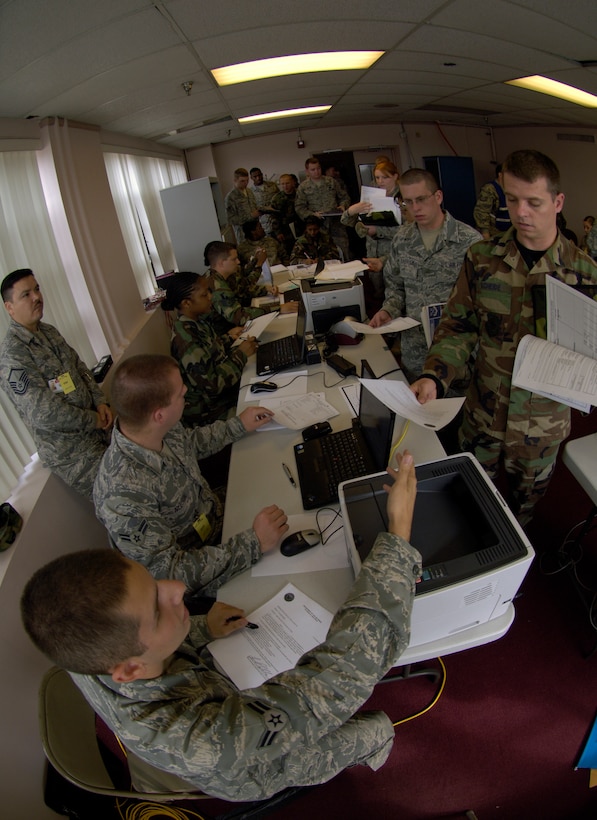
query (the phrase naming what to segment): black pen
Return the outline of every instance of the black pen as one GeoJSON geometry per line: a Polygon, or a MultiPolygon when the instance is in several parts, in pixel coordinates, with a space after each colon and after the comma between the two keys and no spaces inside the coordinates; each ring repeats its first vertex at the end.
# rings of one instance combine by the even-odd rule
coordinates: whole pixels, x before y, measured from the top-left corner
{"type": "MultiPolygon", "coordinates": [[[[245,616],[235,615],[226,619],[226,623],[228,623],[240,620],[240,619],[245,616]]],[[[259,625],[251,622],[247,622],[247,628],[254,629],[260,628],[259,627],[259,625]]]]}
{"type": "Polygon", "coordinates": [[[292,485],[292,486],[296,488],[296,483],[292,474],[289,467],[285,463],[281,463],[284,471],[292,485]]]}

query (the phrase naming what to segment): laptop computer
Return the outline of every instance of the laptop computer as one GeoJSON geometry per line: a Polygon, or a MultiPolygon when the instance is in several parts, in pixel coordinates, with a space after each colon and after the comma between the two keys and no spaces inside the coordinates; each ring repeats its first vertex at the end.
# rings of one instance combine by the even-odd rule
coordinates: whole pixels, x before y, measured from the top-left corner
{"type": "Polygon", "coordinates": [[[271,375],[277,372],[288,369],[303,363],[305,359],[305,345],[306,311],[302,299],[298,301],[297,321],[295,334],[258,345],[256,353],[256,371],[258,376],[271,375]]]}
{"type": "MultiPolygon", "coordinates": [[[[358,417],[354,420],[351,428],[299,444],[294,447],[297,470],[304,509],[311,509],[338,501],[338,484],[343,481],[386,469],[390,456],[395,418],[395,414],[365,387],[361,385],[358,417]]],[[[361,378],[377,378],[368,364],[363,359],[361,369],[361,378]]]]}

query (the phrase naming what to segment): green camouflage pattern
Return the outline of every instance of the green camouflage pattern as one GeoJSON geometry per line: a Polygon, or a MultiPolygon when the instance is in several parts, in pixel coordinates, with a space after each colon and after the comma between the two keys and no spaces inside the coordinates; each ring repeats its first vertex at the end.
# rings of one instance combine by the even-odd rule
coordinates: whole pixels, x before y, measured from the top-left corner
{"type": "Polygon", "coordinates": [[[295,236],[290,226],[294,224],[296,236],[300,236],[304,230],[304,221],[298,217],[295,210],[296,190],[290,196],[283,191],[279,191],[272,200],[271,206],[276,210],[273,219],[273,231],[276,235],[280,234],[284,236],[284,242],[288,250],[290,250],[295,240],[295,236]]]}
{"type": "Polygon", "coordinates": [[[473,211],[473,215],[476,226],[481,233],[487,231],[490,237],[497,236],[500,232],[496,227],[496,217],[499,207],[499,197],[497,191],[492,183],[487,183],[481,187],[478,198],[473,211]]]}
{"type": "Polygon", "coordinates": [[[486,437],[493,439],[515,476],[512,480],[522,488],[517,492],[519,509],[524,514],[547,482],[559,444],[570,433],[569,407],[512,385],[511,380],[517,346],[524,335],[536,333],[532,296],[532,287],[545,285],[545,276],[551,275],[571,285],[597,283],[597,264],[559,233],[555,242],[529,272],[514,240],[515,230],[511,229],[499,237],[473,245],[469,250],[435,335],[423,372],[433,374],[447,388],[457,372],[476,350],[472,379],[466,396],[461,441],[483,464],[492,465],[496,447],[490,448],[486,437]],[[528,494],[534,486],[533,497],[528,494]]]}
{"type": "MultiPolygon", "coordinates": [[[[298,186],[295,202],[295,209],[298,216],[303,220],[316,213],[326,213],[336,210],[341,206],[345,209],[350,205],[350,199],[347,193],[343,192],[336,180],[331,177],[322,176],[317,182],[308,178],[298,186]]],[[[348,236],[339,215],[334,217],[326,217],[323,221],[324,228],[341,250],[345,261],[350,259],[348,236]]]]}
{"type": "Polygon", "coordinates": [[[304,235],[297,239],[292,250],[290,264],[294,265],[299,264],[311,264],[312,261],[320,258],[325,260],[332,259],[339,259],[340,255],[337,247],[325,231],[320,231],[318,237],[314,238],[304,235]]]}
{"type": "Polygon", "coordinates": [[[254,194],[250,187],[247,187],[244,192],[234,187],[228,193],[225,198],[225,206],[227,218],[229,223],[233,228],[236,237],[237,243],[242,241],[245,237],[242,227],[244,223],[254,218],[254,213],[257,209],[257,205],[254,194]]]}
{"type": "MultiPolygon", "coordinates": [[[[264,209],[272,206],[272,200],[279,192],[278,184],[271,180],[264,180],[261,185],[250,184],[249,188],[253,193],[258,209],[264,209]]],[[[260,216],[260,221],[266,233],[269,234],[272,232],[273,218],[271,213],[265,213],[260,216]]]]}
{"type": "MultiPolygon", "coordinates": [[[[394,236],[383,271],[385,286],[385,297],[382,307],[392,318],[406,316],[421,322],[421,308],[427,305],[446,302],[454,285],[468,248],[482,237],[475,229],[455,219],[446,211],[443,224],[432,249],[426,250],[417,222],[406,224],[394,236]]],[[[422,370],[428,350],[423,329],[421,325],[402,332],[400,336],[402,364],[409,379],[415,378],[422,370]]],[[[458,378],[465,379],[464,367],[458,378]]]]}
{"type": "Polygon", "coordinates": [[[12,320],[0,349],[0,385],[12,402],[34,440],[42,463],[79,493],[91,500],[93,485],[99,464],[107,445],[106,433],[96,428],[97,416],[95,408],[108,402],[90,372],[76,352],[53,326],[42,322],[35,334],[12,320]],[[47,382],[69,372],[75,389],[68,394],[52,392],[47,382]]]}
{"type": "Polygon", "coordinates": [[[183,581],[191,591],[210,595],[230,578],[259,560],[261,553],[259,542],[252,528],[234,536],[224,543],[218,544],[223,516],[223,505],[201,473],[198,461],[241,438],[246,432],[241,420],[235,417],[225,422],[219,421],[207,426],[187,430],[179,423],[165,436],[162,451],[158,453],[143,447],[126,438],[115,425],[111,443],[100,465],[94,489],[94,500],[97,516],[107,529],[114,544],[124,555],[144,565],[155,578],[173,578],[183,581]],[[203,513],[213,529],[204,541],[192,526],[203,513]]]}
{"type": "MultiPolygon", "coordinates": [[[[376,232],[375,236],[370,236],[368,232],[368,226],[359,220],[358,215],[350,215],[346,210],[341,217],[341,223],[348,227],[353,227],[358,236],[365,239],[366,243],[366,256],[372,258],[377,258],[381,259],[385,262],[391,248],[392,241],[397,231],[400,229],[401,225],[391,226],[376,226],[376,232]]],[[[396,187],[389,195],[388,199],[392,199],[399,194],[399,187],[396,187]]]]}
{"type": "Polygon", "coordinates": [[[381,533],[346,600],[335,616],[325,642],[303,656],[294,669],[278,675],[258,688],[239,692],[229,679],[218,672],[205,645],[209,640],[203,616],[194,617],[190,634],[162,676],[117,685],[110,676],[71,675],[91,705],[130,750],[150,764],[178,776],[212,796],[235,801],[263,799],[287,787],[312,785],[325,782],[347,767],[359,763],[377,771],[388,758],[395,738],[392,723],[383,712],[356,712],[369,697],[376,684],[397,661],[409,642],[410,620],[416,580],[421,571],[420,554],[400,537],[381,533]]]}
{"type": "Polygon", "coordinates": [[[254,308],[249,306],[250,301],[253,297],[265,295],[266,290],[256,284],[261,274],[260,269],[256,269],[248,276],[241,274],[233,275],[226,279],[215,271],[211,270],[212,282],[212,309],[209,315],[209,319],[216,333],[221,336],[233,327],[243,326],[248,321],[269,311],[265,308],[254,308]]]}
{"type": "Polygon", "coordinates": [[[237,251],[243,265],[249,264],[255,257],[256,253],[259,248],[263,248],[267,254],[267,261],[270,266],[282,264],[285,265],[288,263],[288,256],[284,247],[274,238],[270,236],[266,236],[259,240],[244,239],[238,246],[237,251]]]}
{"type": "Polygon", "coordinates": [[[591,228],[589,232],[586,236],[586,240],[587,252],[593,259],[597,259],[597,224],[594,224],[591,228]]]}
{"type": "Polygon", "coordinates": [[[185,408],[183,414],[183,423],[192,426],[226,418],[232,408],[236,408],[240,379],[248,356],[238,347],[233,347],[233,340],[226,334],[220,336],[216,334],[209,319],[208,313],[195,320],[180,315],[173,324],[171,339],[171,354],[179,363],[183,380],[187,388],[185,408]]]}

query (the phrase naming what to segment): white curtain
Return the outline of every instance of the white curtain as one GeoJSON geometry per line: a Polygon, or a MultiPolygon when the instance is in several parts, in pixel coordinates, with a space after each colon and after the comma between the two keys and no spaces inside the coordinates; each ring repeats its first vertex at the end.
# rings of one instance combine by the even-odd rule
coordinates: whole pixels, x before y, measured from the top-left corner
{"type": "MultiPolygon", "coordinates": [[[[56,326],[88,365],[94,363],[94,355],[72,294],[56,244],[46,206],[38,169],[36,153],[31,151],[0,152],[0,280],[10,272],[18,268],[32,268],[40,284],[44,298],[44,320],[56,326]]],[[[35,447],[32,439],[5,393],[0,390],[0,500],[5,499],[16,484],[35,447]]],[[[0,311],[0,338],[4,338],[10,318],[3,307],[0,311]]]]}
{"type": "Polygon", "coordinates": [[[155,277],[175,269],[176,264],[159,193],[161,189],[188,182],[184,165],[181,161],[105,152],[104,156],[107,173],[123,236],[142,299],[152,295],[156,289],[155,277]]]}

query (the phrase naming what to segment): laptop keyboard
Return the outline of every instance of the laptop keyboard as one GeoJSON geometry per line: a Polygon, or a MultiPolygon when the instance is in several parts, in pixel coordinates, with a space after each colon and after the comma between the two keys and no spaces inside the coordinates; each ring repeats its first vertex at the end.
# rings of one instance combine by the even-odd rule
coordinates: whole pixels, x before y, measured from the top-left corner
{"type": "Polygon", "coordinates": [[[332,435],[320,439],[324,465],[328,474],[330,494],[337,498],[337,487],[340,482],[363,475],[367,472],[367,467],[359,448],[359,444],[353,430],[348,429],[337,432],[332,435]]]}
{"type": "Polygon", "coordinates": [[[265,350],[267,361],[272,371],[282,367],[288,367],[290,363],[296,363],[296,349],[294,337],[290,336],[275,341],[267,344],[270,345],[265,350]]]}

